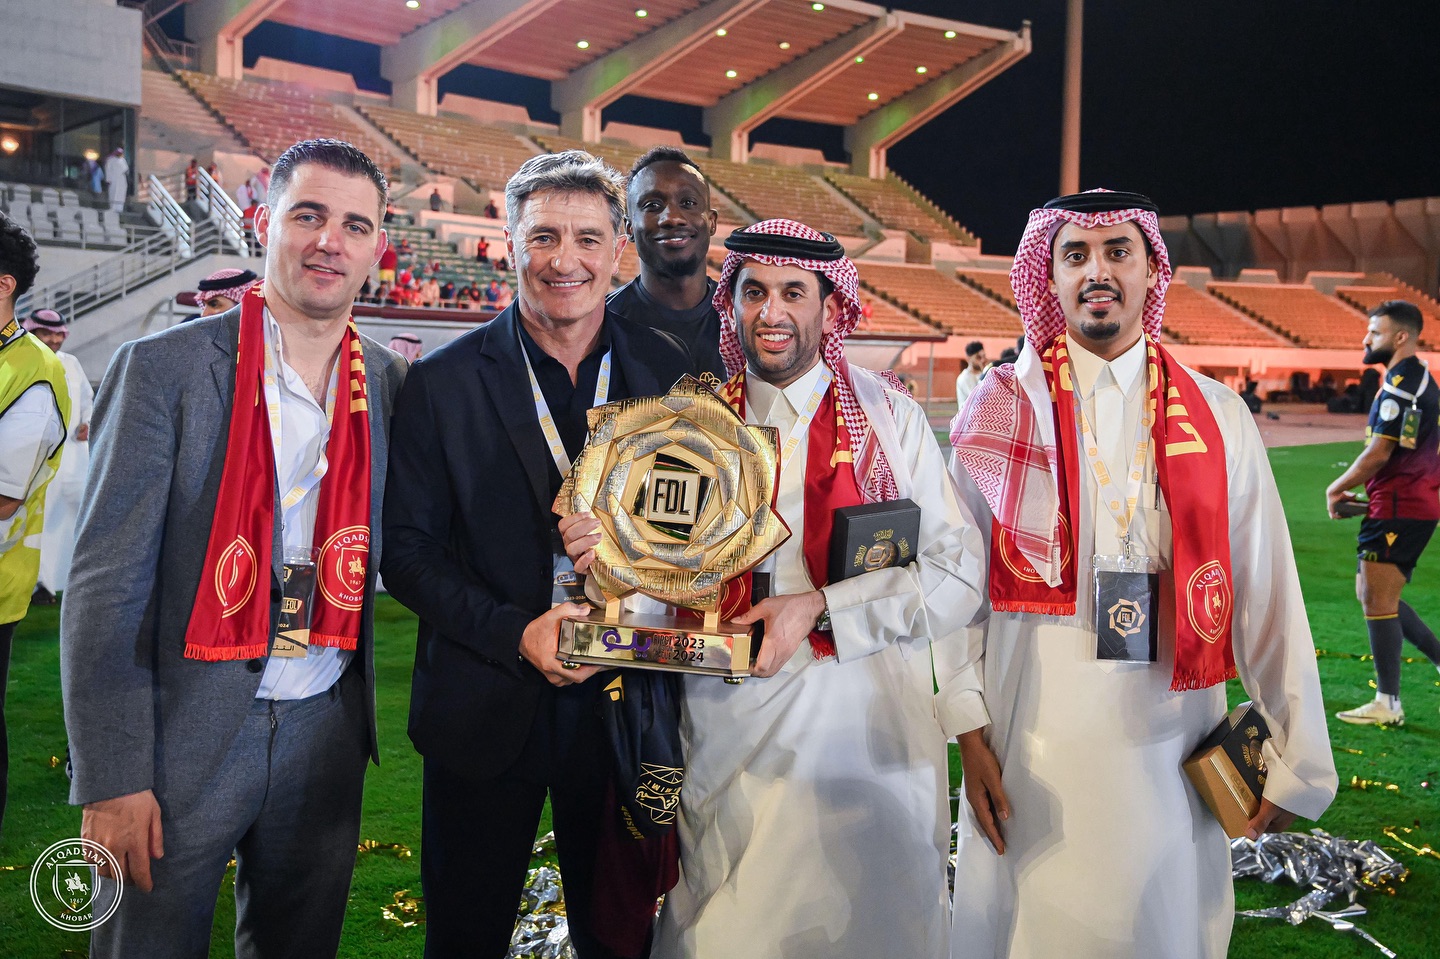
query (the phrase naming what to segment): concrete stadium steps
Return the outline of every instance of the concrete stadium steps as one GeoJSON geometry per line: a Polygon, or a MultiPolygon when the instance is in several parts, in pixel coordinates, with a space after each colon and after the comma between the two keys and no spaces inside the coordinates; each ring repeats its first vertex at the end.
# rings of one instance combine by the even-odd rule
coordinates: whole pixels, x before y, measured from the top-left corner
{"type": "Polygon", "coordinates": [[[465,179],[479,190],[503,190],[506,181],[525,161],[538,152],[526,138],[470,119],[451,115],[431,117],[379,105],[362,104],[357,106],[358,112],[427,167],[436,172],[465,179]]]}
{"type": "Polygon", "coordinates": [[[142,70],[142,100],[138,128],[138,147],[196,156],[217,151],[248,154],[249,149],[230,128],[221,123],[193,92],[170,74],[154,70],[142,70]]]}
{"type": "Polygon", "coordinates": [[[1217,299],[1182,282],[1171,282],[1166,294],[1163,332],[1182,344],[1282,347],[1295,345],[1295,341],[1259,323],[1217,299]]]}
{"type": "Polygon", "coordinates": [[[904,184],[892,177],[881,180],[828,170],[823,177],[886,228],[907,230],[931,242],[958,242],[966,246],[978,243],[975,237],[955,223],[922,206],[904,184]]]}
{"type": "Polygon", "coordinates": [[[398,245],[402,238],[409,241],[413,252],[408,258],[402,255],[399,259],[400,269],[409,266],[413,270],[423,268],[434,262],[439,262],[441,269],[438,278],[442,284],[448,279],[458,283],[473,279],[483,287],[492,279],[507,279],[514,288],[518,280],[513,272],[500,272],[493,268],[493,261],[504,254],[503,248],[492,242],[490,248],[492,265],[483,264],[459,252],[454,244],[437,239],[433,230],[423,227],[390,225],[386,226],[391,243],[398,245]]]}
{"type": "Polygon", "coordinates": [[[1392,284],[1386,285],[1358,284],[1337,286],[1334,291],[1336,297],[1366,314],[1385,301],[1398,299],[1412,301],[1420,310],[1425,324],[1419,342],[1421,349],[1434,350],[1440,347],[1440,321],[1437,317],[1437,311],[1429,306],[1429,299],[1412,288],[1407,288],[1392,278],[1392,284]]]}
{"type": "Polygon", "coordinates": [[[938,330],[897,307],[874,295],[869,295],[862,289],[861,298],[870,308],[871,316],[862,317],[857,327],[857,331],[875,334],[893,334],[899,337],[924,336],[934,335],[938,330]]]}
{"type": "Polygon", "coordinates": [[[707,178],[759,220],[781,217],[798,220],[820,230],[839,236],[861,236],[867,233],[863,218],[827,184],[817,177],[800,169],[755,163],[739,164],[697,156],[696,161],[707,178]]]}
{"type": "Polygon", "coordinates": [[[1022,332],[1019,315],[977,290],[928,266],[897,266],[862,262],[857,264],[862,284],[870,291],[932,326],[950,335],[1018,337],[1022,332]]]}
{"type": "Polygon", "coordinates": [[[348,141],[365,152],[390,174],[398,173],[400,162],[395,155],[397,148],[361,122],[345,108],[297,86],[283,83],[227,79],[181,70],[178,76],[262,158],[272,163],[289,146],[300,140],[318,137],[330,137],[348,141]]]}
{"type": "Polygon", "coordinates": [[[1366,320],[1360,311],[1309,286],[1278,284],[1254,284],[1227,282],[1212,282],[1206,285],[1209,292],[1304,347],[1324,349],[1358,349],[1365,334],[1366,320]]]}
{"type": "Polygon", "coordinates": [[[1397,289],[1399,298],[1408,300],[1414,303],[1429,317],[1440,316],[1440,301],[1412,285],[1387,272],[1380,271],[1366,273],[1362,281],[1363,285],[1380,286],[1392,286],[1397,289]]]}
{"type": "Polygon", "coordinates": [[[965,269],[961,268],[956,270],[956,278],[1012,310],[1018,310],[1008,272],[1000,271],[965,269]]]}

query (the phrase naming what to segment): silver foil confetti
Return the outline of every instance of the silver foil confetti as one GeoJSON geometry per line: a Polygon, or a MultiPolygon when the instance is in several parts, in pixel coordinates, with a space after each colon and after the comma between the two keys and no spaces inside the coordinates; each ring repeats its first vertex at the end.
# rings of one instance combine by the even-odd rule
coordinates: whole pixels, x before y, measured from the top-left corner
{"type": "Polygon", "coordinates": [[[1324,921],[1340,932],[1351,932],[1375,945],[1380,952],[1392,958],[1395,954],[1349,920],[1367,913],[1359,901],[1360,895],[1406,879],[1409,870],[1370,840],[1356,841],[1335,837],[1319,828],[1308,833],[1264,833],[1257,842],[1242,837],[1231,841],[1232,869],[1233,878],[1253,877],[1272,884],[1283,877],[1299,887],[1310,887],[1310,891],[1286,906],[1240,911],[1236,915],[1253,918],[1281,918],[1296,926],[1312,917],[1324,921]],[[1344,899],[1345,907],[1337,911],[1325,912],[1325,907],[1337,899],[1344,899]]]}
{"type": "MultiPolygon", "coordinates": [[[[529,870],[521,897],[520,912],[506,959],[575,959],[575,953],[569,937],[563,890],[559,872],[549,865],[529,870]]],[[[553,847],[553,832],[537,841],[533,851],[538,856],[553,847]]]]}

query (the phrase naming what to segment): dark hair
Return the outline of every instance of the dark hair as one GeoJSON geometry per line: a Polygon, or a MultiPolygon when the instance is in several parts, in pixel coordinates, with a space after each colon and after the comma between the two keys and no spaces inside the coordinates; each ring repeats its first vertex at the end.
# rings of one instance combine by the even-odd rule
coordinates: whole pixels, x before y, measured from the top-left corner
{"type": "Polygon", "coordinates": [[[977,340],[967,344],[965,348],[965,354],[968,356],[973,356],[984,351],[984,346],[982,342],[977,340]]]}
{"type": "Polygon", "coordinates": [[[1423,328],[1423,315],[1416,305],[1404,300],[1395,299],[1382,302],[1372,309],[1369,314],[1370,317],[1387,317],[1394,323],[1405,328],[1417,338],[1423,328]]]}
{"type": "Polygon", "coordinates": [[[369,156],[348,142],[329,138],[318,138],[297,142],[287,149],[273,164],[266,202],[270,203],[284,192],[294,174],[295,169],[306,164],[315,164],[340,173],[369,179],[378,191],[381,209],[388,203],[388,183],[385,175],[369,156]]]}
{"type": "Polygon", "coordinates": [[[660,145],[652,147],[634,161],[627,175],[627,188],[630,181],[644,169],[653,164],[663,162],[671,162],[691,167],[698,171],[698,165],[682,150],[669,146],[660,145]]]}
{"type": "Polygon", "coordinates": [[[4,213],[0,211],[0,275],[10,275],[15,279],[16,285],[12,295],[12,303],[31,289],[39,269],[37,246],[28,232],[4,213]]]}

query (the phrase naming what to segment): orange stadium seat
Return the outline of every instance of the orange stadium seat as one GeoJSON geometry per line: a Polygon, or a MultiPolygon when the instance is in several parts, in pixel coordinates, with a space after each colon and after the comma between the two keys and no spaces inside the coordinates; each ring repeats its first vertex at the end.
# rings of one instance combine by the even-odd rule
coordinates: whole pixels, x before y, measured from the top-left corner
{"type": "Polygon", "coordinates": [[[1183,282],[1171,282],[1166,295],[1163,332],[1179,342],[1190,344],[1271,347],[1294,346],[1293,342],[1268,329],[1231,307],[1183,282]]]}
{"type": "Polygon", "coordinates": [[[1424,323],[1419,343],[1422,349],[1431,350],[1440,349],[1440,320],[1433,300],[1414,288],[1407,285],[1386,274],[1366,274],[1366,285],[1338,286],[1335,291],[1337,297],[1367,314],[1383,302],[1396,299],[1407,300],[1415,304],[1421,311],[1424,323]],[[1371,285],[1370,280],[1383,280],[1388,278],[1389,282],[1371,285]]]}
{"type": "Polygon", "coordinates": [[[900,309],[875,296],[862,293],[862,300],[871,308],[871,316],[862,317],[857,327],[858,331],[875,334],[892,334],[902,337],[922,335],[934,335],[937,330],[900,309]]]}
{"type": "Polygon", "coordinates": [[[964,245],[973,245],[978,242],[974,236],[935,209],[926,209],[903,184],[892,176],[882,180],[836,172],[826,172],[825,178],[873,216],[885,227],[910,231],[931,242],[958,242],[964,245]]]}
{"type": "Polygon", "coordinates": [[[510,176],[537,151],[523,138],[498,128],[485,125],[472,119],[453,116],[431,117],[393,108],[366,104],[357,108],[368,119],[429,168],[437,172],[466,179],[476,189],[502,189],[510,176]]]}
{"type": "Polygon", "coordinates": [[[999,271],[956,269],[957,278],[1013,310],[1018,310],[1008,272],[999,271]]]}
{"type": "Polygon", "coordinates": [[[1359,347],[1365,333],[1366,322],[1362,313],[1336,299],[1307,286],[1213,282],[1206,286],[1210,292],[1304,347],[1312,348],[1355,349],[1359,347]]]}
{"type": "Polygon", "coordinates": [[[832,193],[820,179],[802,170],[753,162],[744,164],[697,157],[696,161],[712,184],[722,190],[758,219],[783,217],[798,220],[817,229],[841,236],[859,236],[865,233],[863,220],[839,198],[832,193]]]}
{"type": "Polygon", "coordinates": [[[228,79],[187,71],[179,71],[182,81],[223,118],[262,158],[272,163],[289,146],[300,140],[317,137],[332,137],[348,141],[365,152],[385,170],[396,169],[391,147],[357,121],[341,107],[302,88],[290,84],[228,79]]]}
{"type": "Polygon", "coordinates": [[[946,333],[955,335],[1020,336],[1022,329],[1018,314],[978,291],[929,267],[895,266],[861,262],[857,264],[862,282],[866,288],[946,333]]]}

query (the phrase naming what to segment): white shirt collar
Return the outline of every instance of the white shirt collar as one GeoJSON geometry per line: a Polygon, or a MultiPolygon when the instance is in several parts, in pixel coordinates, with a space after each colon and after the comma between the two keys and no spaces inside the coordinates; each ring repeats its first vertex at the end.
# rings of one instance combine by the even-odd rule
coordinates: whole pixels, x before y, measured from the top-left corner
{"type": "Polygon", "coordinates": [[[1143,335],[1124,353],[1108,362],[1089,351],[1072,339],[1067,338],[1067,345],[1076,380],[1076,390],[1082,398],[1089,398],[1098,385],[1107,385],[1112,381],[1121,388],[1127,399],[1132,399],[1144,368],[1146,355],[1146,340],[1143,335]],[[1111,378],[1101,382],[1102,376],[1108,369],[1111,378]]]}
{"type": "Polygon", "coordinates": [[[753,411],[757,420],[763,423],[770,418],[775,402],[783,394],[793,411],[798,413],[807,403],[826,366],[821,359],[808,371],[783,389],[767,382],[752,368],[747,368],[746,386],[747,394],[747,403],[753,411]]]}

